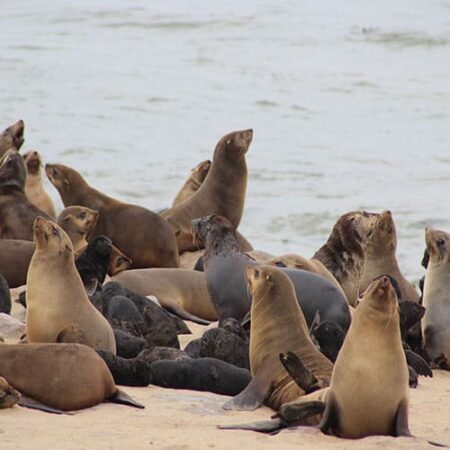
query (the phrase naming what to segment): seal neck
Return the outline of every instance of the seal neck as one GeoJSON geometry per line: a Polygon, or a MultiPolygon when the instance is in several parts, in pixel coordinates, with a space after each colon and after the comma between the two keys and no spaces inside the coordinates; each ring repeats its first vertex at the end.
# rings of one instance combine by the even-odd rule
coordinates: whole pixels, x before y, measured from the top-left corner
{"type": "Polygon", "coordinates": [[[205,242],[205,251],[204,256],[205,260],[211,256],[224,255],[231,253],[236,253],[240,251],[239,244],[234,230],[226,229],[215,230],[213,229],[207,234],[205,242]]]}

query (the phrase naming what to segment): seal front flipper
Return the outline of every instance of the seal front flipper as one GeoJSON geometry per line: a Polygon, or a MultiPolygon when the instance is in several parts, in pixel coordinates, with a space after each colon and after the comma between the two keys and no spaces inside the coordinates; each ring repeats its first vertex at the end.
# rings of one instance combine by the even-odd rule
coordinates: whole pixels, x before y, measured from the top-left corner
{"type": "Polygon", "coordinates": [[[75,413],[69,412],[68,412],[53,408],[43,404],[31,398],[22,395],[18,403],[19,406],[25,407],[27,408],[39,410],[45,412],[55,414],[63,414],[72,415],[75,413]]]}
{"type": "Polygon", "coordinates": [[[323,387],[320,382],[313,374],[303,363],[297,355],[292,352],[288,352],[287,355],[281,354],[279,355],[281,363],[286,370],[299,387],[304,390],[306,394],[313,392],[323,387]]]}
{"type": "Polygon", "coordinates": [[[89,342],[85,334],[78,326],[74,325],[69,325],[58,333],[56,340],[57,343],[75,343],[87,345],[89,346],[89,342]]]}
{"type": "Polygon", "coordinates": [[[284,428],[286,428],[286,426],[279,417],[271,420],[259,421],[251,423],[236,425],[219,426],[216,428],[227,430],[244,430],[260,432],[265,433],[273,433],[279,431],[284,428]]]}
{"type": "Polygon", "coordinates": [[[339,424],[338,407],[333,395],[331,391],[327,398],[325,410],[321,421],[319,425],[319,429],[325,434],[328,434],[329,431],[333,432],[335,435],[339,436],[338,430],[339,424]]]}
{"type": "Polygon", "coordinates": [[[112,396],[107,399],[109,402],[126,405],[134,407],[141,409],[145,409],[145,406],[141,404],[135,400],[133,398],[123,391],[119,389],[117,389],[117,390],[112,396]]]}
{"type": "Polygon", "coordinates": [[[226,410],[245,410],[250,411],[256,409],[262,405],[271,387],[273,376],[274,358],[266,357],[262,363],[261,366],[248,385],[242,392],[222,405],[222,408],[226,410]]]}
{"type": "Polygon", "coordinates": [[[433,374],[431,369],[427,362],[419,355],[411,350],[405,349],[404,351],[406,356],[407,364],[413,368],[418,375],[433,377],[433,374]]]}

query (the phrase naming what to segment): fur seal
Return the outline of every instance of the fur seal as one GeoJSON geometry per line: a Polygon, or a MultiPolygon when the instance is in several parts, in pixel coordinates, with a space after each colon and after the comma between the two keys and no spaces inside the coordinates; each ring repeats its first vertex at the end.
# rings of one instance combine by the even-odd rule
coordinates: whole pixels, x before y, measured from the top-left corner
{"type": "Polygon", "coordinates": [[[318,260],[330,271],[340,284],[347,297],[348,303],[352,306],[356,306],[359,293],[359,283],[364,270],[364,266],[366,257],[366,243],[367,239],[365,226],[371,215],[364,211],[353,211],[343,215],[337,220],[327,241],[312,257],[313,260],[318,260]]]}
{"type": "MultiPolygon", "coordinates": [[[[248,294],[245,273],[245,268],[259,265],[246,254],[239,252],[239,247],[232,224],[225,218],[214,215],[192,221],[195,238],[202,241],[205,248],[204,258],[206,282],[211,299],[215,306],[220,322],[231,317],[241,321],[250,309],[251,299],[248,294]]],[[[351,321],[348,303],[342,291],[331,282],[319,275],[303,270],[281,268],[281,270],[289,276],[294,285],[296,296],[307,323],[311,325],[318,310],[323,321],[327,320],[338,323],[345,332],[351,321]]]]}
{"type": "Polygon", "coordinates": [[[116,246],[128,256],[133,262],[132,268],[161,267],[179,267],[179,257],[176,240],[173,230],[161,216],[147,209],[140,206],[128,204],[112,198],[94,189],[85,181],[81,175],[72,168],[58,164],[46,164],[46,172],[49,179],[59,192],[65,206],[79,205],[84,206],[99,212],[99,216],[92,236],[101,235],[108,236],[116,246]]]}
{"type": "Polygon", "coordinates": [[[406,279],[401,272],[396,258],[397,238],[396,227],[392,215],[390,211],[384,211],[381,213],[372,215],[367,224],[367,232],[366,255],[363,273],[359,283],[360,292],[364,292],[373,279],[383,274],[387,274],[395,278],[401,293],[399,297],[399,301],[410,301],[419,302],[419,296],[416,290],[406,279]]]}
{"type": "Polygon", "coordinates": [[[2,132],[0,134],[0,157],[4,155],[11,147],[18,151],[21,147],[24,141],[23,135],[24,133],[24,124],[23,120],[19,120],[19,121],[7,128],[2,132]]]}
{"type": "Polygon", "coordinates": [[[6,152],[0,164],[0,237],[4,239],[10,239],[33,240],[33,223],[36,217],[41,216],[51,220],[51,217],[30,203],[25,194],[25,190],[26,168],[22,156],[16,150],[12,149],[6,152]]]}
{"type": "MultiPolygon", "coordinates": [[[[423,305],[426,309],[422,322],[423,328],[423,346],[426,354],[432,363],[439,359],[445,359],[450,358],[450,296],[448,292],[448,288],[450,281],[450,234],[443,231],[427,228],[425,231],[425,237],[427,248],[429,255],[429,261],[425,277],[423,301],[423,305]]],[[[450,370],[447,364],[440,364],[443,368],[450,370]]]]}
{"type": "Polygon", "coordinates": [[[116,346],[113,331],[106,319],[96,310],[87,297],[80,277],[75,266],[72,243],[66,233],[57,225],[45,219],[38,217],[34,225],[34,233],[36,248],[30,264],[27,279],[27,306],[26,321],[28,342],[57,342],[70,326],[71,331],[80,332],[80,342],[95,348],[116,352],[116,346]]]}
{"type": "Polygon", "coordinates": [[[118,282],[128,289],[142,296],[152,295],[156,296],[161,305],[180,316],[189,320],[183,311],[207,321],[217,321],[217,313],[209,295],[204,274],[196,271],[181,269],[137,269],[133,270],[126,270],[113,277],[113,280],[118,282]]]}
{"type": "Polygon", "coordinates": [[[223,395],[235,395],[240,392],[247,386],[251,379],[250,371],[213,358],[200,358],[198,359],[168,360],[155,361],[151,365],[151,384],[163,387],[178,389],[189,389],[201,391],[207,391],[223,395]]]}
{"type": "Polygon", "coordinates": [[[192,170],[190,175],[176,196],[172,204],[172,208],[176,206],[193,195],[200,187],[205,179],[208,173],[211,166],[211,160],[206,160],[201,162],[194,168],[192,170]]]}
{"type": "Polygon", "coordinates": [[[54,205],[49,195],[44,189],[41,170],[42,162],[40,154],[36,151],[29,151],[23,156],[25,164],[26,164],[27,172],[25,188],[25,193],[28,199],[31,203],[54,219],[56,218],[56,213],[54,205]]]}
{"type": "MultiPolygon", "coordinates": [[[[8,345],[0,345],[0,376],[4,377],[10,384],[22,394],[29,397],[45,406],[61,411],[77,410],[90,407],[105,401],[126,404],[140,408],[144,407],[117,388],[106,365],[98,355],[89,347],[77,344],[42,344],[8,345]]],[[[25,401],[22,405],[27,407],[30,403],[25,401]]],[[[39,405],[33,404],[39,409],[39,405]]],[[[50,412],[59,412],[54,410],[50,412]]]]}
{"type": "Polygon", "coordinates": [[[288,276],[273,266],[247,267],[246,272],[249,289],[252,293],[250,347],[250,365],[253,378],[251,382],[244,391],[223,405],[224,409],[254,410],[264,403],[268,406],[276,410],[284,403],[291,401],[301,396],[305,393],[292,379],[284,369],[279,359],[280,353],[290,351],[296,354],[310,371],[326,386],[330,383],[333,364],[317,350],[310,338],[307,325],[296,298],[294,287],[288,276]]]}
{"type": "Polygon", "coordinates": [[[253,131],[249,129],[230,133],[220,139],[215,149],[211,167],[207,176],[200,188],[189,198],[178,205],[162,213],[178,234],[177,239],[179,253],[196,250],[192,237],[191,227],[191,220],[210,214],[216,214],[226,217],[237,229],[242,216],[244,207],[247,183],[247,167],[245,157],[253,137],[253,131]]]}
{"type": "Polygon", "coordinates": [[[72,242],[74,250],[74,255],[79,256],[88,245],[87,239],[88,240],[94,229],[98,218],[98,212],[86,207],[80,206],[71,206],[64,209],[59,215],[57,219],[57,223],[68,235],[72,242]]]}

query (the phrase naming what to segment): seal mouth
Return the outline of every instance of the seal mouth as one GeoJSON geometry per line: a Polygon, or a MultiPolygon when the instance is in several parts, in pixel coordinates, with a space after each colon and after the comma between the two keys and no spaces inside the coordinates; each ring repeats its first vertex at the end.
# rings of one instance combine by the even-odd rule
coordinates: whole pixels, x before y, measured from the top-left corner
{"type": "Polygon", "coordinates": [[[24,159],[26,163],[28,173],[32,174],[36,174],[38,173],[41,166],[41,159],[39,153],[36,151],[31,151],[24,155],[24,159]]]}
{"type": "Polygon", "coordinates": [[[7,132],[11,134],[12,138],[12,141],[13,145],[16,149],[18,151],[24,142],[24,129],[25,125],[23,120],[20,120],[6,130],[7,132]]]}
{"type": "Polygon", "coordinates": [[[252,141],[253,137],[253,131],[252,129],[248,129],[246,130],[240,131],[236,137],[236,144],[239,149],[245,153],[247,152],[252,141]]]}

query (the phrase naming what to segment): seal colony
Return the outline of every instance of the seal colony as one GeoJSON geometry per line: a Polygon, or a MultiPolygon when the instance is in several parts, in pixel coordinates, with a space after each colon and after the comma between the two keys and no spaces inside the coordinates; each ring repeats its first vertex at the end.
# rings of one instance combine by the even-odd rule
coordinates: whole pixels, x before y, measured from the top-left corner
{"type": "Polygon", "coordinates": [[[446,287],[450,281],[450,233],[426,229],[427,266],[422,305],[415,287],[403,276],[396,257],[397,237],[392,213],[357,210],[341,214],[323,245],[311,256],[295,252],[276,256],[254,248],[237,230],[243,216],[248,178],[246,157],[254,135],[251,129],[228,132],[218,142],[212,155],[197,165],[176,194],[170,208],[158,214],[143,206],[128,204],[95,190],[75,169],[59,163],[45,164],[45,174],[61,196],[65,209],[57,215],[53,203],[43,188],[41,171],[42,157],[38,152],[18,153],[24,142],[24,123],[20,120],[0,134],[0,315],[0,408],[24,406],[55,413],[82,409],[107,401],[143,407],[115,385],[149,386],[208,391],[230,396],[222,409],[252,411],[265,404],[277,412],[272,420],[227,428],[269,431],[308,425],[350,440],[375,435],[409,436],[409,388],[417,385],[420,376],[432,376],[432,370],[450,370],[450,305],[446,287]],[[179,336],[191,333],[184,320],[209,325],[204,334],[181,350],[179,336]],[[21,288],[19,300],[12,296],[8,288],[21,288]]]}

